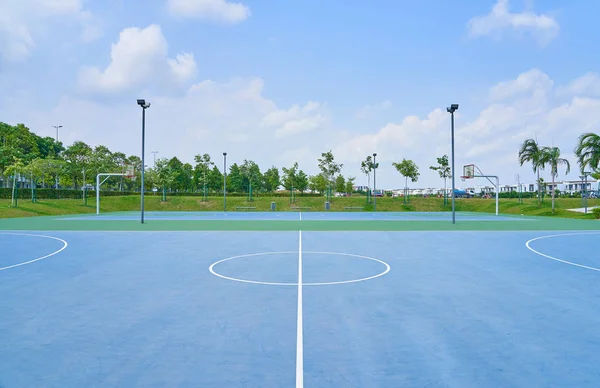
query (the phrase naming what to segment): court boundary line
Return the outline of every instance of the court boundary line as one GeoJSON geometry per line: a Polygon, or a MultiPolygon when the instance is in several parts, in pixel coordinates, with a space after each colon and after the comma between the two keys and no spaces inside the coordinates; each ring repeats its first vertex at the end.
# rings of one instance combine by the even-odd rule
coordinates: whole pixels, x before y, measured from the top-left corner
{"type": "Polygon", "coordinates": [[[600,268],[589,266],[584,265],[560,259],[538,251],[531,247],[530,244],[535,241],[549,238],[579,235],[591,235],[600,234],[600,231],[596,232],[587,232],[567,233],[548,235],[538,237],[528,240],[525,244],[528,249],[534,253],[541,256],[555,261],[574,266],[594,271],[600,272],[600,268]]]}
{"type": "MultiPolygon", "coordinates": [[[[214,267],[221,263],[239,258],[261,256],[273,255],[296,254],[296,251],[279,251],[277,252],[262,252],[250,254],[246,254],[233,256],[216,261],[209,266],[209,272],[214,275],[223,279],[243,283],[280,286],[297,286],[299,283],[281,282],[269,282],[252,280],[236,278],[223,275],[215,271],[214,267]]],[[[362,278],[329,282],[311,282],[309,283],[303,282],[302,286],[323,286],[356,283],[374,279],[385,275],[391,270],[391,266],[383,260],[367,256],[361,255],[337,252],[313,251],[306,251],[303,253],[313,254],[334,255],[360,258],[377,262],[385,266],[385,270],[384,271],[374,275],[362,278]]]]}
{"type": "Polygon", "coordinates": [[[63,247],[58,250],[47,255],[43,256],[27,261],[7,266],[3,267],[0,267],[0,271],[2,271],[17,267],[24,266],[35,262],[40,261],[55,255],[61,252],[66,249],[68,245],[67,241],[57,237],[52,236],[32,234],[20,233],[6,232],[0,231],[0,235],[14,235],[21,236],[38,237],[56,240],[63,243],[63,247]]]}
{"type": "Polygon", "coordinates": [[[297,284],[298,288],[297,313],[297,335],[296,368],[296,388],[303,388],[304,384],[303,383],[303,286],[302,282],[303,280],[302,257],[302,232],[299,231],[298,265],[298,280],[297,284]]]}

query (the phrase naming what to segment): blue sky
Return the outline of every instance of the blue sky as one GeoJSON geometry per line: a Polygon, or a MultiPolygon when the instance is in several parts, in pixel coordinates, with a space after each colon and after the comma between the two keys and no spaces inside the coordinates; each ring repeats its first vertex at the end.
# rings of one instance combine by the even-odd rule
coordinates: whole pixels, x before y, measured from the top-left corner
{"type": "MultiPolygon", "coordinates": [[[[139,155],[139,112],[134,99],[144,97],[153,103],[148,113],[148,151],[157,150],[161,156],[191,161],[195,154],[207,152],[217,159],[227,150],[230,161],[256,160],[262,168],[291,165],[296,160],[307,173],[315,173],[319,154],[330,149],[344,166],[343,173],[365,182],[357,167],[365,156],[377,151],[382,164],[377,180],[388,189],[403,185],[390,163],[406,158],[415,160],[422,171],[418,187],[441,186],[441,182],[428,168],[437,157],[449,152],[449,118],[444,108],[454,102],[461,104],[457,120],[457,166],[475,162],[484,172],[500,174],[503,185],[514,183],[517,172],[526,180],[534,178],[529,166],[519,167],[516,161],[518,144],[527,137],[537,136],[540,143],[560,146],[573,164],[572,150],[578,135],[586,131],[597,131],[600,124],[600,83],[597,46],[600,36],[593,19],[600,6],[589,2],[501,0],[450,3],[436,0],[410,1],[305,1],[299,2],[200,0],[156,0],[147,2],[60,0],[0,0],[0,57],[0,88],[13,91],[0,96],[0,119],[12,123],[23,122],[40,135],[53,135],[52,125],[62,124],[61,139],[68,144],[77,140],[139,155]]],[[[576,169],[567,178],[575,179],[576,169]]]]}

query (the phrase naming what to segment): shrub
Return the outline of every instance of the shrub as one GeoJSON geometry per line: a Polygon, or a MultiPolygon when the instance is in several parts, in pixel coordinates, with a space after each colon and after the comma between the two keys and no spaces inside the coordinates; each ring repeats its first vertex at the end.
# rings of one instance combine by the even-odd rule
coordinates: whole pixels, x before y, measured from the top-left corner
{"type": "Polygon", "coordinates": [[[593,213],[596,219],[600,219],[600,207],[598,207],[593,209],[593,213]]]}

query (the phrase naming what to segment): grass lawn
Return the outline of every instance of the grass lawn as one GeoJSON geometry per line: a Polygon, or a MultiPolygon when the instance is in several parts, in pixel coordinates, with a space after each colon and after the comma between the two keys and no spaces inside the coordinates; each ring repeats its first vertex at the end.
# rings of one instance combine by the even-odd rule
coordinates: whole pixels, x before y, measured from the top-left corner
{"type": "MultiPolygon", "coordinates": [[[[0,218],[95,213],[95,198],[88,198],[88,205],[84,205],[80,199],[42,200],[35,203],[24,199],[19,200],[17,209],[10,206],[10,200],[0,198],[0,218]]],[[[560,217],[592,219],[591,211],[587,214],[568,211],[566,209],[581,207],[582,198],[556,198],[556,212],[552,214],[550,198],[546,198],[540,207],[535,199],[524,199],[522,205],[515,199],[500,199],[499,212],[505,214],[560,217]]],[[[295,204],[290,204],[289,198],[275,197],[255,197],[251,203],[244,197],[227,197],[227,211],[235,211],[235,207],[255,207],[257,211],[269,211],[271,202],[275,202],[278,211],[293,211],[292,206],[307,208],[301,211],[325,211],[325,199],[320,197],[297,197],[295,204]]],[[[145,195],[145,210],[150,211],[223,211],[223,197],[210,197],[206,203],[199,197],[168,197],[167,202],[161,202],[160,195],[145,195]]],[[[411,198],[409,204],[405,205],[402,198],[386,198],[377,198],[377,211],[451,211],[451,206],[444,206],[442,198],[411,198]]],[[[106,197],[101,199],[101,212],[135,211],[140,209],[140,196],[123,196],[121,197],[106,197]]],[[[495,213],[495,200],[475,198],[465,199],[456,199],[456,211],[495,213]]],[[[373,205],[367,205],[365,197],[355,196],[334,198],[331,203],[331,211],[347,211],[346,207],[360,207],[368,212],[373,210],[373,205]]],[[[587,201],[589,207],[600,205],[600,199],[591,199],[587,201]]]]}

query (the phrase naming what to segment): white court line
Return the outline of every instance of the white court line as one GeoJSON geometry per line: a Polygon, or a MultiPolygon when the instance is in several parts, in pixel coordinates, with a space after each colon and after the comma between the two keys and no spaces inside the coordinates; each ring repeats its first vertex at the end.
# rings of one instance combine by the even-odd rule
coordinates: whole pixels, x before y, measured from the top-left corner
{"type": "Polygon", "coordinates": [[[303,388],[303,327],[302,296],[302,234],[299,230],[299,240],[298,263],[298,302],[297,325],[297,341],[296,364],[296,388],[303,388]]]}
{"type": "Polygon", "coordinates": [[[25,236],[38,237],[52,239],[62,242],[64,244],[63,247],[56,251],[47,255],[34,259],[24,262],[4,267],[0,267],[0,271],[9,269],[30,264],[34,262],[42,260],[55,255],[67,248],[68,244],[66,241],[56,237],[44,235],[28,234],[20,233],[0,232],[0,235],[8,235],[25,236]]]}
{"type": "Polygon", "coordinates": [[[302,212],[299,212],[299,220],[302,221],[302,212]]]}
{"type": "Polygon", "coordinates": [[[578,267],[591,270],[600,272],[600,268],[592,267],[579,264],[560,259],[540,252],[530,247],[531,242],[543,239],[557,237],[579,235],[587,235],[600,234],[600,232],[581,232],[579,233],[571,233],[559,234],[543,236],[531,239],[526,242],[526,247],[531,251],[539,255],[549,259],[578,267]]]}

